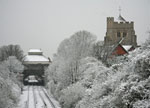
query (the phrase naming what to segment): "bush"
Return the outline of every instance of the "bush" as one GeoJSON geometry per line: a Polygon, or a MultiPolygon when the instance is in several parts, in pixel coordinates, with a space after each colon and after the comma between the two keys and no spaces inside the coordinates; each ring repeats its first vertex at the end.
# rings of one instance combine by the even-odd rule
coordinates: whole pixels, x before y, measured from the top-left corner
{"type": "Polygon", "coordinates": [[[16,103],[17,105],[19,94],[20,96],[20,90],[19,85],[20,83],[17,78],[18,73],[23,71],[23,67],[20,61],[19,61],[14,57],[9,57],[8,59],[0,63],[0,108],[11,108],[15,107],[16,103]]]}
{"type": "Polygon", "coordinates": [[[135,66],[134,70],[135,68],[135,72],[136,72],[144,78],[148,78],[150,75],[150,56],[146,57],[145,57],[141,59],[140,59],[136,62],[135,66]]]}
{"type": "Polygon", "coordinates": [[[77,83],[78,84],[75,84],[71,86],[70,86],[62,91],[62,95],[60,99],[59,100],[59,101],[61,104],[63,108],[75,108],[75,107],[79,100],[80,101],[81,100],[84,94],[85,90],[81,84],[77,83]]]}

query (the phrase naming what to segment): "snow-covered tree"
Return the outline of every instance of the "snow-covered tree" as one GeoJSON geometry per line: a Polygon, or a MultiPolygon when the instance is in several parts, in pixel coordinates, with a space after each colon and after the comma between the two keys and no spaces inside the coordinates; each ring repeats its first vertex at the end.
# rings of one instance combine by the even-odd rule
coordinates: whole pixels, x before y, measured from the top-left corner
{"type": "Polygon", "coordinates": [[[103,41],[99,41],[95,43],[93,47],[93,56],[99,60],[101,60],[104,64],[109,65],[111,64],[109,62],[111,61],[108,61],[111,54],[112,57],[111,52],[112,54],[112,50],[114,46],[109,45],[105,45],[103,41]]]}
{"type": "Polygon", "coordinates": [[[149,84],[150,80],[150,51],[150,46],[149,41],[145,41],[147,42],[139,48],[132,52],[126,57],[128,59],[123,62],[121,62],[117,64],[112,65],[108,70],[106,67],[105,71],[99,70],[99,74],[97,76],[94,80],[93,84],[90,91],[90,95],[86,95],[80,100],[76,106],[76,108],[149,108],[150,106],[150,97],[149,92],[150,94],[150,88],[149,84]],[[101,79],[105,78],[105,80],[101,79]],[[105,72],[107,75],[104,74],[105,72]]]}
{"type": "Polygon", "coordinates": [[[6,46],[2,46],[0,49],[0,61],[4,61],[5,60],[10,56],[15,56],[18,60],[22,61],[23,57],[23,51],[20,47],[19,45],[10,45],[6,46]]]}
{"type": "Polygon", "coordinates": [[[9,56],[7,60],[3,62],[8,68],[10,72],[17,73],[22,73],[24,68],[21,62],[18,60],[17,59],[15,56],[9,56]]]}
{"type": "MultiPolygon", "coordinates": [[[[149,39],[140,47],[131,52],[126,56],[116,58],[111,60],[113,61],[110,67],[106,67],[103,63],[105,63],[100,61],[97,55],[97,58],[90,57],[91,55],[95,54],[103,54],[107,56],[107,52],[109,49],[106,50],[106,52],[101,52],[101,48],[97,49],[99,45],[93,47],[89,50],[84,50],[84,44],[79,42],[84,38],[77,38],[79,34],[83,34],[79,32],[74,35],[70,38],[63,41],[60,45],[57,53],[54,59],[52,64],[47,71],[49,75],[49,81],[48,86],[56,98],[58,99],[62,106],[62,108],[140,108],[150,108],[150,84],[149,86],[150,80],[150,43],[149,39]]],[[[92,41],[90,45],[91,46],[93,45],[93,41],[92,41]]],[[[100,56],[101,60],[106,58],[101,58],[103,56],[100,56]]]]}
{"type": "Polygon", "coordinates": [[[64,89],[70,85],[75,83],[79,80],[80,76],[79,70],[80,62],[81,59],[88,56],[92,56],[93,54],[93,46],[96,40],[96,37],[92,34],[90,32],[84,31],[79,31],[71,36],[70,38],[66,39],[60,43],[60,44],[58,48],[57,53],[56,53],[53,61],[49,68],[46,72],[46,73],[50,75],[48,77],[49,83],[48,82],[49,88],[53,88],[54,87],[56,89],[50,89],[54,91],[51,92],[54,92],[56,98],[60,98],[61,92],[64,89]],[[50,86],[54,85],[53,86],[53,87],[50,86]]]}
{"type": "Polygon", "coordinates": [[[20,93],[20,89],[19,87],[20,83],[17,78],[19,73],[23,71],[23,66],[20,61],[13,56],[11,56],[7,58],[8,59],[0,63],[0,108],[14,108],[18,101],[18,98],[20,93]]]}

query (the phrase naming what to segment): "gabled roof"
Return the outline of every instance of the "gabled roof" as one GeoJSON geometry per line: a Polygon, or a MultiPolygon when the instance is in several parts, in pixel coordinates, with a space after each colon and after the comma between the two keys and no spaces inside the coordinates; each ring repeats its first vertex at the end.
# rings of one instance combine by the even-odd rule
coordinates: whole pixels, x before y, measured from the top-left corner
{"type": "Polygon", "coordinates": [[[121,22],[126,22],[126,20],[120,15],[119,14],[118,21],[121,22]]]}
{"type": "Polygon", "coordinates": [[[121,44],[124,39],[123,37],[122,39],[119,39],[121,40],[117,42],[119,43],[115,43],[117,44],[110,46],[112,47],[110,51],[109,55],[113,55],[112,54],[116,49],[119,45],[127,54],[128,52],[121,44]]]}
{"type": "Polygon", "coordinates": [[[121,47],[123,51],[127,53],[132,50],[134,49],[135,48],[131,45],[123,45],[121,44],[124,39],[123,37],[120,41],[117,41],[119,42],[115,45],[110,46],[112,47],[112,50],[110,52],[110,56],[113,52],[114,54],[114,52],[118,47],[119,45],[121,47]],[[132,49],[132,48],[133,48],[133,49],[132,49]]]}
{"type": "Polygon", "coordinates": [[[112,50],[111,54],[115,55],[119,55],[128,54],[128,51],[120,44],[119,44],[112,50]],[[122,50],[118,50],[119,46],[121,49],[122,50]]]}
{"type": "Polygon", "coordinates": [[[49,64],[50,63],[50,59],[49,59],[44,56],[42,51],[40,50],[42,49],[31,49],[28,51],[28,55],[24,57],[23,64],[49,64]]]}
{"type": "Polygon", "coordinates": [[[49,59],[42,55],[29,55],[25,56],[24,60],[24,64],[49,64],[50,63],[49,59]]]}
{"type": "Polygon", "coordinates": [[[49,61],[48,58],[45,57],[41,55],[27,55],[24,60],[25,61],[49,61]]]}
{"type": "Polygon", "coordinates": [[[127,51],[128,51],[133,47],[130,45],[122,45],[123,48],[127,51]]]}

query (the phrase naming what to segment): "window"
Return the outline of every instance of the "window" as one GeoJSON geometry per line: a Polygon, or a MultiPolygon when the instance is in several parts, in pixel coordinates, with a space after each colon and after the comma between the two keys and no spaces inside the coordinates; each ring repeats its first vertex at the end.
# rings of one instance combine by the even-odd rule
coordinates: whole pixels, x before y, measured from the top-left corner
{"type": "Polygon", "coordinates": [[[125,32],[123,32],[123,37],[126,37],[127,33],[125,32]]]}
{"type": "Polygon", "coordinates": [[[119,32],[117,32],[117,37],[121,37],[121,33],[119,32]]]}

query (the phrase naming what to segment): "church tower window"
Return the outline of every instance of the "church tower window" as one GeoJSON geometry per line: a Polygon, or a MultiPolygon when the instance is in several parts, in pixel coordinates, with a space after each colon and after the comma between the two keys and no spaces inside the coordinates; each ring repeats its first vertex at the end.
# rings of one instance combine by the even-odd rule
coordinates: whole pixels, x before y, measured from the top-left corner
{"type": "Polygon", "coordinates": [[[123,32],[123,37],[126,37],[127,33],[125,32],[123,32]]]}
{"type": "Polygon", "coordinates": [[[121,33],[119,32],[117,32],[117,37],[121,37],[121,33]]]}

